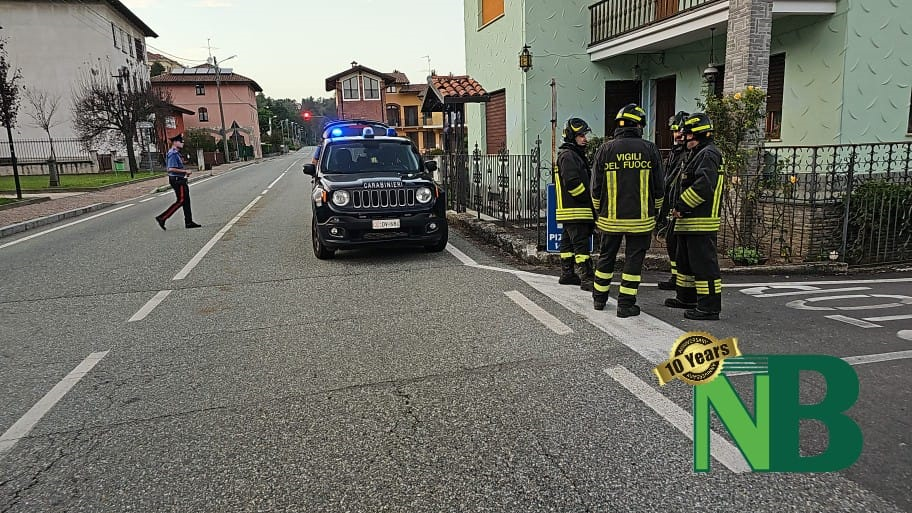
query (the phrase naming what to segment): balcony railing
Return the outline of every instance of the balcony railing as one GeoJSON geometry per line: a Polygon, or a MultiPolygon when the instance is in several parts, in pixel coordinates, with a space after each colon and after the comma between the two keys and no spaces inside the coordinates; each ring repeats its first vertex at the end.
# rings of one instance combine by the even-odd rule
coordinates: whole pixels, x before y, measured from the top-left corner
{"type": "Polygon", "coordinates": [[[603,0],[590,6],[590,19],[591,23],[590,46],[609,40],[631,31],[663,21],[689,11],[709,4],[716,3],[723,0],[603,0]]]}

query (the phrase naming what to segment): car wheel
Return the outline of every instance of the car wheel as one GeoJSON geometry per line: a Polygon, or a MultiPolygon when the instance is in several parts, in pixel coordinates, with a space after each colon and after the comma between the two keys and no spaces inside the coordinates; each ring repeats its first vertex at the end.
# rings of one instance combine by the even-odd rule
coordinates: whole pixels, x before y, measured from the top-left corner
{"type": "Polygon", "coordinates": [[[431,245],[425,246],[425,249],[430,252],[439,252],[444,251],[446,247],[448,242],[448,227],[449,226],[445,225],[442,231],[441,239],[436,243],[431,245]]]}
{"type": "Polygon", "coordinates": [[[320,238],[317,226],[315,215],[312,219],[312,238],[314,255],[319,259],[324,260],[332,259],[335,255],[335,250],[326,248],[320,238]]]}

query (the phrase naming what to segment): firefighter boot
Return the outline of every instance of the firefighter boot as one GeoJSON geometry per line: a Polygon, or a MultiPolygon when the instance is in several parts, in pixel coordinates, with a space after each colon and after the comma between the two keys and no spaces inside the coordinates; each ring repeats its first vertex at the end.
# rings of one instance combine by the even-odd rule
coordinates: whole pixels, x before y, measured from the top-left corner
{"type": "Polygon", "coordinates": [[[566,258],[561,259],[561,275],[559,279],[559,284],[566,285],[580,285],[581,281],[579,276],[574,271],[574,257],[566,258]]]}
{"type": "Polygon", "coordinates": [[[579,264],[580,270],[580,290],[591,292],[594,290],[594,271],[591,259],[587,259],[579,264]]]}
{"type": "Polygon", "coordinates": [[[666,290],[670,291],[672,290],[676,290],[676,277],[673,273],[670,278],[666,281],[659,282],[657,287],[661,290],[666,290]]]}

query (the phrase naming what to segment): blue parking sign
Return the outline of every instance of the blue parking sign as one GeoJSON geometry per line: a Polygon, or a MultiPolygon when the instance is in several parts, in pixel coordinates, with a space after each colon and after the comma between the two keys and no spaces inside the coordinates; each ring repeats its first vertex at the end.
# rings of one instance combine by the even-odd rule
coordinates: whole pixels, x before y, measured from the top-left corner
{"type": "MultiPolygon", "coordinates": [[[[562,224],[557,222],[556,217],[556,189],[554,184],[547,184],[547,240],[546,251],[550,253],[560,253],[559,249],[563,230],[562,224]]],[[[594,237],[590,237],[590,251],[594,250],[594,237]]]]}

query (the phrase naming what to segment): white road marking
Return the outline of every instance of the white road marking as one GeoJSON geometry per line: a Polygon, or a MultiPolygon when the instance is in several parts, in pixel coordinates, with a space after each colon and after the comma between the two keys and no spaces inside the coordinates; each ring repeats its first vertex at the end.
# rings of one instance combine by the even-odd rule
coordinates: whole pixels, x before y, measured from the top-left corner
{"type": "Polygon", "coordinates": [[[841,315],[827,315],[826,318],[843,322],[857,326],[863,328],[878,328],[883,326],[871,323],[864,320],[854,318],[841,315]]]}
{"type": "Polygon", "coordinates": [[[551,330],[560,335],[564,335],[574,333],[571,328],[518,291],[513,290],[504,292],[509,298],[551,330]]]}
{"type": "Polygon", "coordinates": [[[451,244],[448,243],[446,246],[446,250],[449,252],[464,264],[468,266],[478,266],[478,263],[473,259],[461,251],[451,244]]]}
{"type": "Polygon", "coordinates": [[[0,249],[8,247],[63,229],[106,215],[134,206],[135,204],[131,203],[131,204],[126,205],[109,210],[59,226],[37,233],[0,245],[0,249]]]}
{"type": "MultiPolygon", "coordinates": [[[[623,366],[615,366],[603,371],[607,374],[685,435],[689,439],[693,442],[693,419],[692,415],[646,383],[623,366]]],[[[732,472],[737,473],[749,472],[750,468],[740,451],[736,447],[714,431],[710,431],[711,440],[710,444],[712,456],[732,472]]]]}
{"type": "Polygon", "coordinates": [[[897,335],[900,339],[912,341],[912,330],[902,330],[897,332],[897,335]]]}
{"type": "Polygon", "coordinates": [[[160,291],[135,313],[127,322],[134,322],[142,320],[148,316],[150,312],[159,305],[173,290],[163,290],[160,291]]]}
{"type": "Polygon", "coordinates": [[[24,438],[53,406],[89,372],[102,359],[107,355],[108,351],[91,354],[57,384],[43,397],[21,418],[0,436],[0,457],[10,450],[20,439],[24,438]]]}
{"type": "Polygon", "coordinates": [[[216,178],[221,175],[216,175],[218,176],[212,176],[204,179],[198,180],[188,184],[189,188],[199,184],[206,182],[215,178],[216,178]]]}
{"type": "Polygon", "coordinates": [[[763,287],[756,287],[743,289],[739,292],[758,298],[780,297],[789,296],[808,295],[825,293],[848,292],[862,291],[872,289],[869,287],[851,287],[831,289],[823,289],[815,286],[801,285],[792,286],[788,285],[783,286],[763,287]],[[776,289],[799,289],[791,292],[783,292],[767,293],[763,291],[776,289]]]}
{"type": "Polygon", "coordinates": [[[267,190],[271,189],[274,185],[284,177],[286,173],[284,172],[278,176],[273,182],[271,182],[267,188],[267,190]]]}
{"type": "Polygon", "coordinates": [[[268,193],[269,192],[269,188],[265,189],[261,192],[261,195],[264,195],[268,193]]]}
{"type": "Polygon", "coordinates": [[[208,242],[203,247],[172,279],[174,281],[184,279],[211,249],[243,215],[247,213],[263,196],[258,196],[245,207],[230,221],[208,242]]]}
{"type": "Polygon", "coordinates": [[[785,305],[792,309],[823,311],[842,310],[847,311],[880,309],[900,307],[907,305],[912,305],[912,297],[901,295],[879,294],[859,294],[855,295],[842,295],[818,297],[791,301],[785,305]],[[825,306],[808,306],[807,303],[811,303],[825,301],[843,299],[860,299],[862,298],[881,298],[900,299],[899,303],[885,303],[873,305],[849,306],[837,306],[833,307],[825,306]]]}
{"type": "Polygon", "coordinates": [[[865,318],[866,321],[879,322],[887,322],[892,321],[912,319],[912,314],[903,315],[887,316],[877,317],[865,318]]]}
{"type": "Polygon", "coordinates": [[[155,199],[155,197],[153,196],[139,201],[139,203],[144,203],[155,199]]]}
{"type": "Polygon", "coordinates": [[[849,357],[842,358],[851,365],[856,365],[880,362],[912,358],[912,350],[902,351],[849,357]]]}
{"type": "Polygon", "coordinates": [[[753,287],[770,287],[780,285],[837,285],[872,284],[899,283],[912,282],[912,278],[893,278],[889,279],[872,279],[850,280],[817,281],[795,282],[783,282],[751,283],[723,283],[724,287],[736,288],[753,287]]]}

